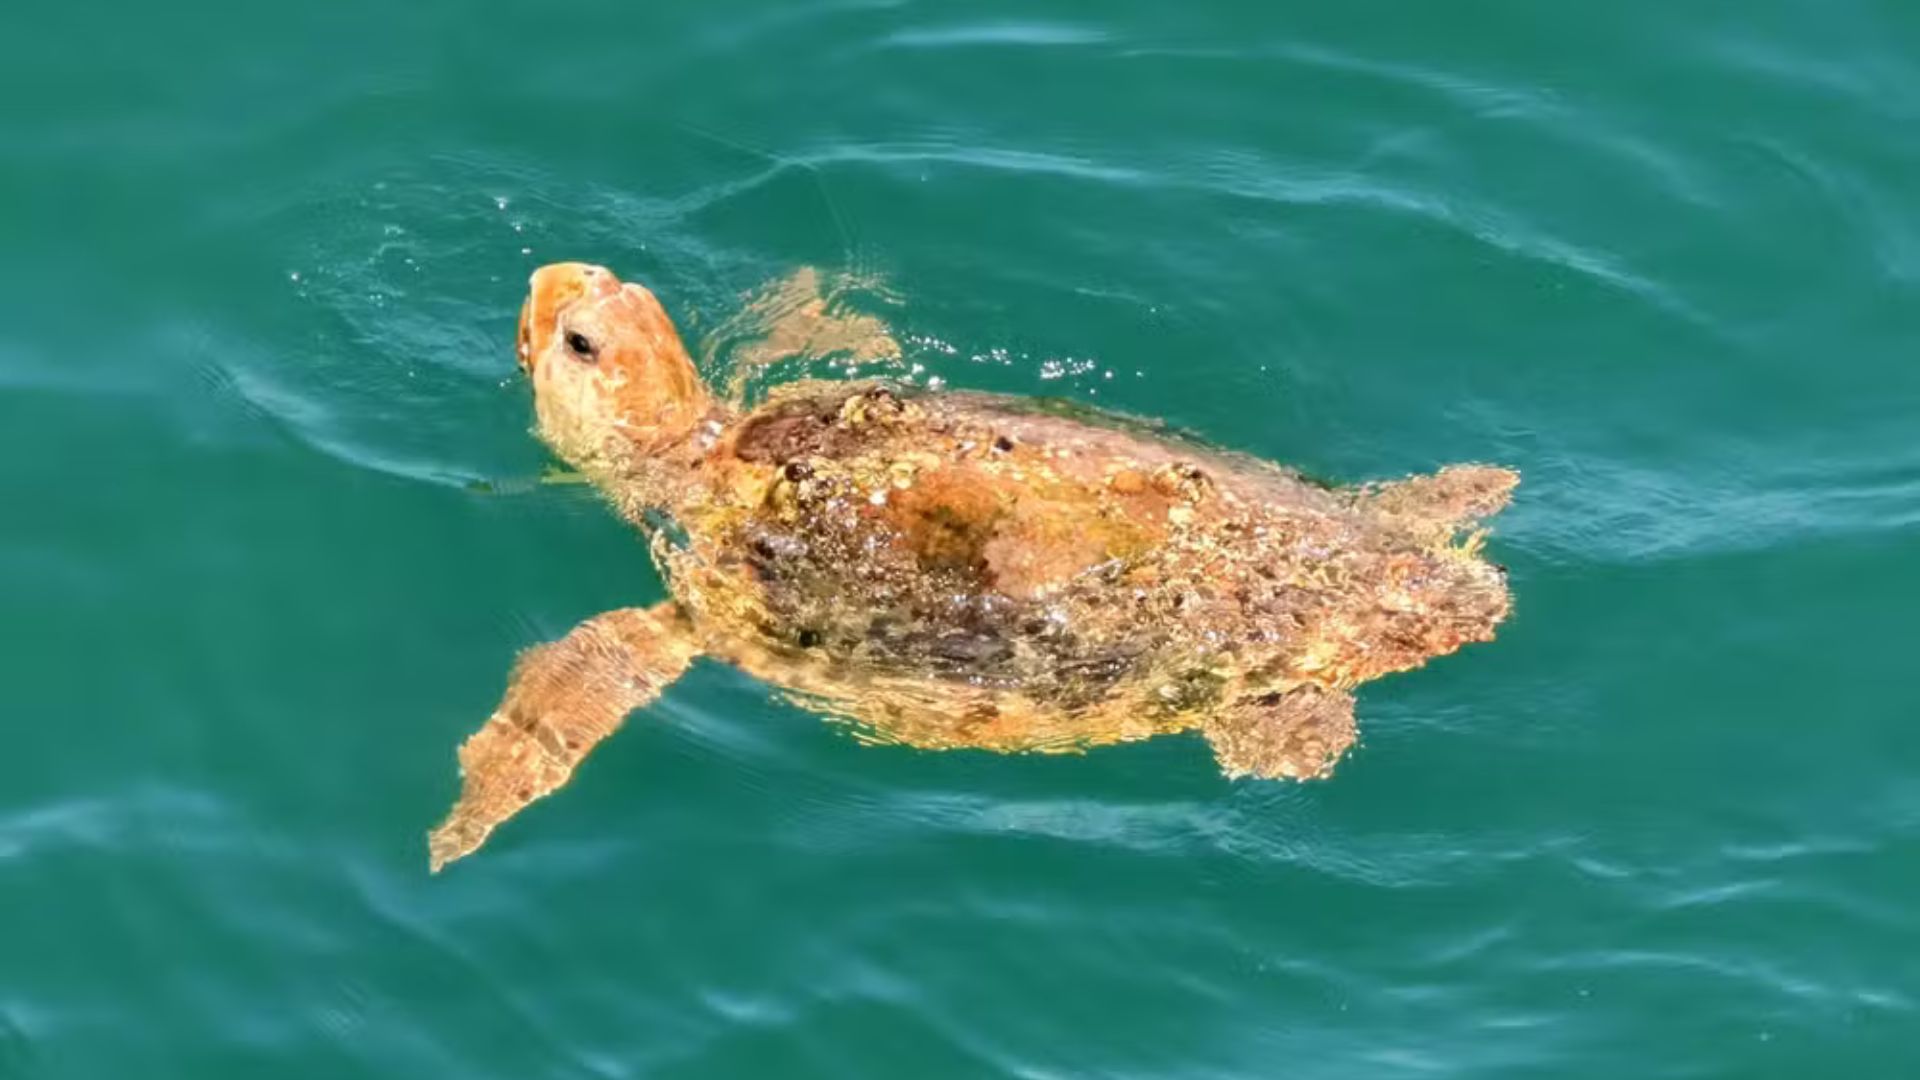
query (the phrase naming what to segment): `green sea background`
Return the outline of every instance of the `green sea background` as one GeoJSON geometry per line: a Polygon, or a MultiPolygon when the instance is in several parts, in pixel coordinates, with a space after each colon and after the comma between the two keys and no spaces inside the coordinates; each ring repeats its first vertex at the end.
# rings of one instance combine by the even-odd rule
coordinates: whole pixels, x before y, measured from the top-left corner
{"type": "Polygon", "coordinates": [[[1599,4],[764,0],[280,4],[91,0],[0,11],[0,1078],[1327,1078],[1920,1077],[1920,633],[1920,5],[1862,0],[1599,4]],[[423,836],[455,794],[454,749],[496,702],[514,654],[598,611],[664,596],[640,542],[582,488],[548,485],[510,346],[528,271],[553,259],[590,259],[650,285],[695,333],[738,311],[744,293],[806,265],[867,282],[847,302],[889,320],[924,378],[1124,409],[1344,482],[1485,459],[1526,477],[1488,550],[1511,570],[1517,612],[1498,640],[1361,691],[1362,742],[1330,783],[1227,783],[1193,736],[1056,759],[867,748],[731,670],[703,664],[594,755],[570,790],[514,821],[480,857],[430,878],[423,836]]]}

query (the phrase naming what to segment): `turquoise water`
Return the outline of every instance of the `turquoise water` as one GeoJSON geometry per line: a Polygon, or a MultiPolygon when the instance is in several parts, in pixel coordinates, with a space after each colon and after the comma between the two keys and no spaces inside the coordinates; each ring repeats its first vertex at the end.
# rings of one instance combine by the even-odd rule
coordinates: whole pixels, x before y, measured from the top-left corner
{"type": "Polygon", "coordinates": [[[7,615],[0,787],[0,1077],[1908,1077],[1920,1074],[1920,693],[1911,677],[1920,586],[1920,142],[1920,7],[1892,2],[1633,4],[986,3],[148,4],[114,1],[0,13],[0,610],[7,615]],[[1048,760],[866,748],[724,668],[701,666],[476,859],[430,879],[422,836],[455,794],[453,749],[496,701],[513,653],[601,610],[663,595],[637,541],[579,488],[546,486],[510,344],[528,269],[558,258],[592,259],[654,286],[682,321],[713,326],[752,288],[808,264],[885,283],[864,294],[932,377],[1131,410],[1345,481],[1479,458],[1518,466],[1527,479],[1492,543],[1519,601],[1501,640],[1361,692],[1362,745],[1330,784],[1225,784],[1194,737],[1048,760]]]}

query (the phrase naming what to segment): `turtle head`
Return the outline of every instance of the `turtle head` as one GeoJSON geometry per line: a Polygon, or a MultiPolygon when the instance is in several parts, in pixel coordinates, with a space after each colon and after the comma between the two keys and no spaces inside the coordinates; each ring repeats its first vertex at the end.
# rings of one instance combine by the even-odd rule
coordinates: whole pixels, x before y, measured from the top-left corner
{"type": "Polygon", "coordinates": [[[640,454],[658,453],[685,440],[703,420],[712,402],[669,316],[652,292],[637,284],[622,282],[606,268],[580,263],[556,263],[535,270],[520,317],[517,346],[518,362],[532,381],[540,436],[563,458],[578,468],[640,454]]]}

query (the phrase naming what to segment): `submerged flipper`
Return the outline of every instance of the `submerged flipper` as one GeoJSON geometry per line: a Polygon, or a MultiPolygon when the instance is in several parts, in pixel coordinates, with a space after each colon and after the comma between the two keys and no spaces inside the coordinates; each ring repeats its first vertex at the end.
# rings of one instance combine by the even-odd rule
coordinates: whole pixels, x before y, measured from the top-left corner
{"type": "Polygon", "coordinates": [[[878,317],[853,309],[846,303],[847,293],[862,291],[886,296],[886,290],[877,280],[845,274],[825,275],[809,265],[752,293],[743,309],[703,336],[701,351],[709,355],[729,352],[733,370],[727,385],[727,397],[736,402],[744,400],[753,379],[783,360],[840,357],[851,365],[875,364],[900,365],[903,354],[889,327],[878,317]]]}
{"type": "Polygon", "coordinates": [[[1313,779],[1329,775],[1339,758],[1355,740],[1354,699],[1348,692],[1305,684],[1290,691],[1242,700],[1209,715],[1201,726],[1226,777],[1313,779]]]}
{"type": "Polygon", "coordinates": [[[618,728],[628,713],[654,699],[687,668],[697,651],[680,615],[670,603],[647,609],[619,609],[589,619],[559,640],[527,650],[514,667],[504,699],[482,729],[467,740],[458,753],[463,779],[461,796],[447,819],[429,835],[430,866],[433,872],[479,848],[494,828],[531,802],[562,787],[592,748],[618,728]]]}

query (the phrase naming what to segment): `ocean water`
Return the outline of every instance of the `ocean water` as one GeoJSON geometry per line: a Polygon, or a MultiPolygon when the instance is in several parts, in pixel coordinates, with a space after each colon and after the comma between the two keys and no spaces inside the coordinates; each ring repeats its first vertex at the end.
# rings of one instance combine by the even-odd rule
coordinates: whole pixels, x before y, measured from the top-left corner
{"type": "Polygon", "coordinates": [[[832,0],[537,4],[101,0],[0,11],[0,925],[0,1078],[1240,1077],[1909,1077],[1920,1075],[1920,633],[1920,6],[1885,2],[1329,4],[832,0]],[[513,654],[601,610],[662,597],[641,545],[582,488],[546,485],[510,343],[528,270],[573,257],[651,284],[694,333],[725,321],[751,289],[808,265],[868,283],[850,302],[889,321],[926,378],[1126,409],[1343,481],[1489,459],[1526,476],[1491,543],[1518,597],[1501,639],[1361,691],[1362,744],[1327,784],[1225,783],[1196,737],[1044,760],[864,747],[725,668],[701,665],[476,858],[430,878],[423,838],[455,794],[454,748],[496,702],[513,654]]]}

